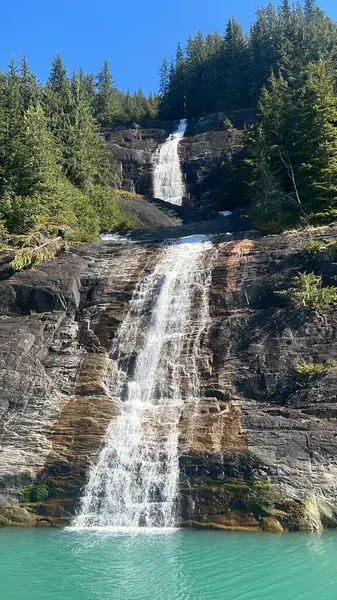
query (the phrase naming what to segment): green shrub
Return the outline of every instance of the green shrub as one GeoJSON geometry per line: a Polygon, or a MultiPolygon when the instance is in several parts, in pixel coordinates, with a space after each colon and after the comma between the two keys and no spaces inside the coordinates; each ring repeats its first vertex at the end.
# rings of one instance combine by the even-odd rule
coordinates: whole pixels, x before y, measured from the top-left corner
{"type": "Polygon", "coordinates": [[[320,253],[324,252],[325,248],[326,248],[326,244],[317,240],[313,240],[311,239],[303,245],[301,249],[301,252],[305,254],[312,255],[320,254],[320,253]]]}
{"type": "Polygon", "coordinates": [[[38,485],[34,485],[27,487],[22,490],[22,496],[21,500],[23,503],[34,502],[39,502],[43,501],[47,499],[49,494],[49,487],[45,484],[38,485]]]}
{"type": "Polygon", "coordinates": [[[275,488],[268,479],[255,479],[247,495],[251,504],[256,507],[260,509],[268,507],[275,507],[279,502],[280,498],[278,493],[275,488]]]}
{"type": "MultiPolygon", "coordinates": [[[[132,228],[133,224],[132,219],[123,213],[118,202],[119,192],[108,187],[94,186],[90,191],[84,192],[76,187],[64,177],[52,183],[36,196],[12,196],[7,194],[0,200],[0,235],[5,234],[7,229],[10,234],[29,235],[37,231],[47,235],[56,234],[59,229],[63,231],[66,238],[72,241],[79,241],[83,242],[95,240],[101,232],[114,232],[132,228]]],[[[32,258],[29,248],[31,244],[25,242],[25,249],[20,252],[20,257],[21,268],[27,268],[30,264],[42,262],[32,258]]]]}
{"type": "Polygon", "coordinates": [[[229,118],[225,118],[223,121],[223,126],[226,131],[233,131],[234,129],[234,127],[230,119],[229,118]]]}
{"type": "Polygon", "coordinates": [[[310,377],[320,375],[325,373],[329,370],[325,364],[321,363],[298,363],[295,367],[295,374],[297,379],[306,379],[310,377]]]}
{"type": "Polygon", "coordinates": [[[132,219],[123,213],[118,202],[118,197],[120,196],[120,192],[111,188],[106,188],[95,186],[90,195],[91,195],[92,203],[98,218],[99,226],[99,231],[102,233],[119,231],[132,228],[133,224],[132,219]]]}
{"type": "Polygon", "coordinates": [[[329,241],[331,242],[314,240],[311,239],[303,246],[301,251],[305,254],[312,256],[317,256],[321,255],[333,259],[337,259],[337,240],[329,241]]]}
{"type": "Polygon", "coordinates": [[[295,366],[294,371],[294,375],[296,383],[301,387],[308,388],[309,383],[319,378],[332,370],[337,368],[337,361],[333,360],[330,360],[324,363],[299,363],[295,366]]]}
{"type": "Polygon", "coordinates": [[[278,292],[279,295],[287,299],[294,307],[307,307],[316,310],[324,310],[337,305],[337,287],[331,286],[322,287],[322,277],[313,273],[305,273],[297,276],[292,279],[290,288],[286,290],[278,292]]]}

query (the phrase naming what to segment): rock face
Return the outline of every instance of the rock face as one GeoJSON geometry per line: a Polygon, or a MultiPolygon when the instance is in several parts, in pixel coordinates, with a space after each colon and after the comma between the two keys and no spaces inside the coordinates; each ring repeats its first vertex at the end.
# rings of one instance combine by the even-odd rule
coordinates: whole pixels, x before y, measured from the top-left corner
{"type": "MultiPolygon", "coordinates": [[[[212,322],[199,362],[203,391],[195,412],[187,406],[182,415],[180,427],[180,513],[185,526],[274,531],[308,529],[335,525],[337,510],[337,370],[298,383],[294,375],[294,366],[304,362],[322,363],[335,357],[336,311],[331,309],[320,314],[305,308],[292,310],[275,291],[287,288],[291,277],[300,271],[321,273],[326,284],[336,284],[337,266],[328,259],[309,259],[302,249],[309,236],[328,240],[336,237],[337,227],[320,229],[311,234],[305,232],[262,237],[248,231],[227,235],[226,218],[213,241],[216,247],[212,278],[210,305],[212,322]]],[[[115,240],[77,247],[35,270],[12,275],[5,268],[0,293],[0,493],[3,499],[0,509],[0,525],[13,523],[58,525],[68,522],[75,509],[89,469],[102,447],[108,424],[120,411],[119,400],[109,396],[109,379],[114,376],[115,365],[109,356],[109,349],[117,328],[125,317],[131,295],[142,272],[153,268],[158,256],[158,244],[152,238],[131,241],[115,240]],[[22,501],[29,514],[21,512],[14,501],[22,501]]]]}
{"type": "MultiPolygon", "coordinates": [[[[281,527],[293,529],[314,529],[335,523],[337,490],[335,484],[337,456],[335,409],[337,378],[336,370],[303,384],[295,382],[292,375],[296,363],[322,363],[335,357],[336,329],[336,310],[327,311],[323,316],[306,309],[289,309],[274,292],[288,286],[291,277],[301,271],[319,271],[331,285],[336,283],[336,265],[323,261],[318,264],[311,264],[301,250],[308,234],[273,236],[252,240],[248,233],[245,239],[219,245],[218,258],[214,267],[212,292],[214,312],[211,345],[213,359],[211,373],[205,383],[205,398],[200,407],[200,440],[209,440],[208,444],[193,444],[181,453],[183,504],[188,523],[233,529],[231,519],[235,510],[245,514],[250,509],[255,519],[255,525],[266,529],[265,517],[277,519],[281,527]],[[209,402],[212,390],[216,390],[216,398],[209,402]]],[[[337,229],[327,229],[315,235],[326,239],[335,236],[337,229]]],[[[248,526],[238,519],[233,528],[248,526]]]]}
{"type": "MultiPolygon", "coordinates": [[[[223,210],[230,207],[222,202],[223,195],[224,177],[221,165],[230,155],[234,161],[239,160],[243,145],[243,128],[252,122],[254,116],[250,113],[239,112],[230,114],[220,113],[189,123],[184,139],[179,144],[180,159],[186,187],[186,194],[183,205],[210,211],[223,210]],[[225,118],[230,118],[234,128],[226,129],[223,123],[225,118]]],[[[153,195],[152,185],[153,157],[154,152],[177,127],[178,122],[166,122],[143,127],[136,126],[130,127],[117,127],[105,132],[105,138],[115,160],[118,165],[117,169],[121,176],[121,185],[123,189],[149,196],[153,195]]]]}

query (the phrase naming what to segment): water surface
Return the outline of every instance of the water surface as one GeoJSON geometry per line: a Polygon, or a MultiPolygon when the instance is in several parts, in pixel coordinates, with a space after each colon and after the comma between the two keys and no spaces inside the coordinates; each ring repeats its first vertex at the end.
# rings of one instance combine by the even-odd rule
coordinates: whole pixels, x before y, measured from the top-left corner
{"type": "Polygon", "coordinates": [[[182,530],[166,533],[132,535],[127,533],[120,534],[79,532],[44,529],[2,529],[0,533],[0,596],[2,600],[265,600],[335,600],[337,596],[337,535],[329,532],[321,535],[291,534],[286,535],[229,533],[182,530]]]}

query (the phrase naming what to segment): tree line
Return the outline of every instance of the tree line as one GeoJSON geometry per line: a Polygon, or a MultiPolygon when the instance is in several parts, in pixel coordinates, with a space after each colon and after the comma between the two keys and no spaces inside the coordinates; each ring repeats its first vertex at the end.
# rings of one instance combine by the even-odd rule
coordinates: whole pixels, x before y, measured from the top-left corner
{"type": "Polygon", "coordinates": [[[257,11],[257,17],[246,36],[237,20],[229,19],[224,36],[216,32],[205,37],[200,33],[190,38],[185,49],[178,45],[176,60],[170,67],[164,60],[160,73],[160,94],[145,96],[141,89],[132,94],[117,89],[106,60],[96,78],[80,69],[69,77],[60,55],[56,56],[46,83],[41,85],[29,67],[25,56],[19,64],[12,60],[7,70],[0,73],[0,235],[26,235],[33,231],[53,236],[61,230],[63,236],[80,240],[92,239],[101,231],[111,231],[131,225],[120,209],[116,192],[109,183],[118,179],[118,171],[100,133],[102,129],[118,123],[139,123],[161,119],[195,118],[211,112],[249,109],[256,113],[255,124],[245,131],[244,161],[235,165],[230,156],[224,165],[226,185],[238,194],[237,184],[250,209],[254,224],[262,230],[275,231],[305,223],[324,224],[337,217],[337,101],[336,92],[337,70],[337,25],[315,5],[315,0],[305,0],[304,5],[283,0],[278,10],[271,4],[257,11]]]}
{"type": "Polygon", "coordinates": [[[257,11],[256,19],[246,35],[237,19],[229,18],[224,35],[217,31],[205,36],[199,31],[195,37],[190,36],[184,49],[178,44],[175,59],[171,64],[164,58],[160,71],[160,96],[159,111],[161,118],[175,119],[199,117],[212,112],[252,108],[256,108],[262,86],[266,84],[272,72],[276,74],[280,72],[288,79],[292,78],[297,71],[303,69],[308,63],[323,60],[336,64],[337,54],[337,25],[320,9],[315,4],[315,0],[305,0],[304,5],[298,2],[291,5],[289,0],[283,0],[280,6],[277,10],[272,3],[257,11]]]}
{"type": "Polygon", "coordinates": [[[71,239],[85,240],[92,239],[101,231],[109,231],[129,226],[129,219],[120,211],[116,192],[109,184],[115,169],[112,158],[100,134],[100,129],[117,122],[132,121],[141,122],[143,118],[153,118],[157,101],[155,96],[145,97],[141,89],[134,94],[120,92],[115,86],[106,60],[97,78],[80,70],[69,77],[62,59],[59,54],[54,59],[50,73],[45,85],[39,84],[35,75],[30,69],[25,55],[19,65],[12,59],[7,70],[0,73],[0,233],[3,237],[9,234],[25,235],[38,231],[51,236],[60,230],[71,239]]]}
{"type": "Polygon", "coordinates": [[[195,118],[213,112],[249,109],[256,113],[255,124],[245,132],[244,161],[234,165],[230,155],[223,165],[225,186],[232,195],[244,195],[234,201],[249,204],[254,226],[271,233],[302,224],[325,224],[337,219],[337,25],[311,0],[290,5],[289,0],[283,0],[278,9],[271,4],[257,11],[256,19],[246,36],[236,19],[229,19],[224,36],[216,32],[205,37],[199,32],[194,38],[190,37],[184,50],[178,45],[175,62],[169,66],[165,59],[161,68],[159,111],[162,117],[177,118],[183,117],[195,118]]]}

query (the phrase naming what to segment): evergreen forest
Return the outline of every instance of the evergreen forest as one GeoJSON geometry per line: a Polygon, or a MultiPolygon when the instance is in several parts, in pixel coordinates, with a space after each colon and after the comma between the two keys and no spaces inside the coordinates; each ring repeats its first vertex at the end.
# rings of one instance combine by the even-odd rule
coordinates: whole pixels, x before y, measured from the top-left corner
{"type": "MultiPolygon", "coordinates": [[[[118,203],[119,191],[111,187],[111,180],[116,180],[115,166],[101,134],[104,129],[117,124],[198,118],[217,111],[229,115],[234,111],[251,111],[254,123],[244,131],[244,152],[241,162],[232,165],[230,155],[223,167],[225,181],[240,181],[241,200],[249,206],[254,226],[272,232],[302,225],[329,223],[337,218],[337,26],[312,0],[291,4],[289,0],[283,0],[278,9],[271,4],[257,11],[255,21],[246,33],[234,18],[230,19],[224,29],[204,36],[201,32],[188,39],[185,47],[178,43],[174,62],[162,60],[159,93],[145,96],[140,87],[136,93],[124,92],[117,88],[106,60],[97,75],[81,71],[68,74],[61,56],[55,56],[47,82],[40,84],[29,66],[25,55],[19,63],[12,59],[7,69],[0,73],[0,234],[25,239],[32,235],[29,246],[49,244],[43,240],[49,237],[83,241],[93,239],[101,232],[122,230],[131,226],[130,219],[123,214],[118,203]]],[[[230,128],[230,119],[225,119],[225,126],[230,128]]]]}

